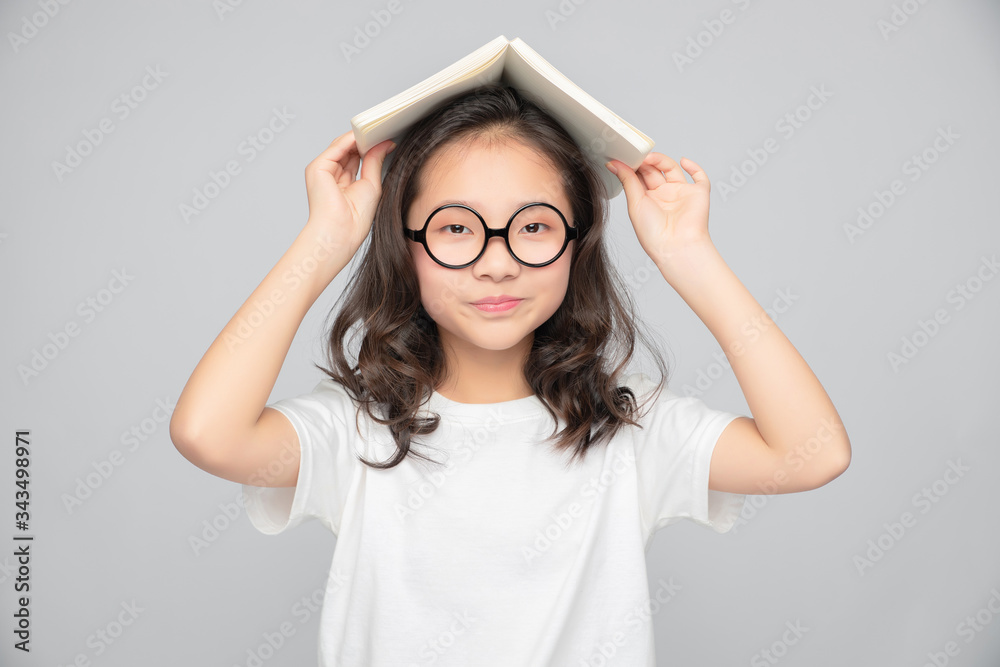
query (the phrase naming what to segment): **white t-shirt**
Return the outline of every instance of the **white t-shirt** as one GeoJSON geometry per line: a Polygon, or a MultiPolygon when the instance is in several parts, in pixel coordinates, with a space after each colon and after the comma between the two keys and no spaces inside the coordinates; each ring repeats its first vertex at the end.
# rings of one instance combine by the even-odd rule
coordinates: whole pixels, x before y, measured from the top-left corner
{"type": "Polygon", "coordinates": [[[679,396],[665,386],[652,407],[641,403],[656,384],[640,372],[625,378],[647,415],[638,420],[645,429],[625,426],[608,445],[591,448],[583,462],[568,467],[569,454],[554,455],[552,444],[539,442],[550,434],[554,423],[536,396],[492,404],[459,404],[435,392],[423,409],[442,415],[437,431],[415,439],[434,447],[413,446],[444,465],[440,467],[409,455],[396,467],[377,471],[356,460],[355,450],[373,461],[386,461],[396,449],[388,430],[360,413],[361,436],[355,428],[355,404],[341,385],[327,378],[310,393],[268,404],[288,417],[302,445],[297,487],[242,487],[244,504],[253,526],[271,536],[309,519],[317,519],[338,536],[320,616],[319,659],[320,667],[369,667],[425,665],[579,666],[605,664],[652,667],[655,663],[645,552],[655,531],[684,517],[721,533],[730,530],[741,512],[746,496],[708,490],[710,459],[721,432],[738,414],[711,409],[701,399],[679,396]]]}

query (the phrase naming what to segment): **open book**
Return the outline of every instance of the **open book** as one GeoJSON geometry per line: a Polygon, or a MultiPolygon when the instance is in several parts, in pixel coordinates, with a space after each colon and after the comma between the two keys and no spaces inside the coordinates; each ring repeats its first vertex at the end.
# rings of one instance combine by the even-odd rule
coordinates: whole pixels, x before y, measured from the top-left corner
{"type": "MultiPolygon", "coordinates": [[[[359,151],[362,155],[375,145],[387,139],[397,142],[413,124],[450,99],[482,84],[500,80],[508,83],[555,118],[569,133],[596,167],[605,186],[607,199],[615,198],[622,190],[621,182],[603,165],[611,158],[617,159],[636,169],[653,148],[654,141],[604,106],[558,71],[519,38],[510,40],[501,35],[443,70],[381,103],[353,117],[351,123],[359,151]]],[[[388,159],[383,166],[383,175],[388,166],[388,159]]]]}

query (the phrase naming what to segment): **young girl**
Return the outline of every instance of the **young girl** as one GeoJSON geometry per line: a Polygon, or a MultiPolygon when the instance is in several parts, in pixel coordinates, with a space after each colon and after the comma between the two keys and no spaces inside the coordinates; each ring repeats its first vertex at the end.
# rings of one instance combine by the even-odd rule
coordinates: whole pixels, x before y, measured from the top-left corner
{"type": "Polygon", "coordinates": [[[653,152],[636,171],[617,161],[606,164],[622,181],[634,233],[665,279],[711,330],[729,359],[754,418],[712,409],[696,398],[683,398],[641,373],[625,373],[639,329],[627,292],[609,264],[604,242],[607,208],[599,175],[560,124],[509,86],[491,83],[458,98],[420,120],[396,147],[386,140],[360,157],[351,132],[340,136],[305,169],[310,214],[304,229],[205,354],[183,390],[170,423],[171,438],[184,457],[211,474],[242,484],[247,515],[258,530],[273,535],[314,517],[338,537],[321,613],[320,665],[654,665],[645,552],[655,531],[683,517],[723,533],[733,527],[747,494],[801,492],[827,484],[849,466],[851,447],[834,406],[804,360],[722,260],[708,235],[709,180],[696,163],[681,159],[693,185],[670,157],[653,152]],[[304,314],[370,235],[370,240],[330,332],[328,376],[309,393],[265,405],[304,314]]]}

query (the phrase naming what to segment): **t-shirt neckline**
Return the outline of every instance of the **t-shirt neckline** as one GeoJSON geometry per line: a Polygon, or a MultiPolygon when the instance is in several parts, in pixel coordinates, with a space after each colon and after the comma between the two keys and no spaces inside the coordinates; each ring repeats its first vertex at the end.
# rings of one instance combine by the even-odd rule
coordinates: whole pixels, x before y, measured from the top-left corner
{"type": "Polygon", "coordinates": [[[431,411],[458,417],[486,418],[492,415],[501,415],[508,418],[526,417],[546,413],[544,406],[538,396],[534,395],[506,401],[491,403],[461,403],[448,398],[434,390],[431,394],[426,407],[431,411]]]}

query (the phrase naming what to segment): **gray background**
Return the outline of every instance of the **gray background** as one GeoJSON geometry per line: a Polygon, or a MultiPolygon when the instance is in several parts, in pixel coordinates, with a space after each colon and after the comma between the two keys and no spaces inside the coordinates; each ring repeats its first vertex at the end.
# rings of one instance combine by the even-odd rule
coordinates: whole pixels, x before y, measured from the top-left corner
{"type": "MultiPolygon", "coordinates": [[[[1000,533],[995,516],[997,469],[997,333],[1000,280],[976,281],[981,262],[1000,251],[996,206],[1000,4],[993,2],[612,2],[400,3],[400,10],[349,63],[341,51],[389,3],[245,2],[221,16],[210,2],[75,2],[46,19],[38,0],[2,3],[2,221],[0,225],[0,273],[4,286],[2,520],[0,664],[65,666],[82,654],[96,665],[240,665],[285,621],[296,631],[264,665],[314,665],[319,615],[297,613],[296,603],[324,586],[335,538],[314,521],[274,538],[254,531],[238,504],[239,486],[195,468],[174,450],[156,401],[172,404],[207,347],[293,240],[307,218],[303,168],[334,138],[349,129],[349,117],[418,82],[500,34],[524,39],[562,72],[656,141],[655,151],[699,161],[713,182],[710,232],[722,256],[764,307],[786,292],[795,298],[775,320],[819,376],[846,423],[855,453],[849,471],[829,485],[809,493],[756,497],[741,526],[724,536],[685,521],[658,532],[648,556],[651,593],[668,578],[682,588],[655,616],[659,665],[771,665],[760,652],[773,648],[781,665],[922,665],[955,641],[948,665],[1000,665],[1000,619],[986,604],[1000,610],[1000,533]],[[32,430],[31,490],[33,652],[29,658],[11,649],[14,430],[32,430]],[[185,222],[179,210],[230,159],[243,169],[202,213],[185,222]],[[237,151],[240,143],[266,126],[276,107],[295,117],[252,162],[237,151]],[[52,166],[107,117],[115,128],[61,180],[52,166]],[[39,374],[23,381],[17,369],[73,322],[80,328],[39,374]],[[896,180],[902,192],[853,243],[844,230],[896,180]],[[64,500],[117,449],[122,463],[70,512],[64,500]],[[770,137],[780,149],[727,197],[721,187],[770,137]],[[113,101],[141,84],[147,66],[167,74],[124,119],[113,101]],[[133,601],[142,611],[110,646],[87,641],[133,601]],[[197,555],[189,542],[213,521],[224,528],[197,555]],[[702,33],[703,52],[680,69],[673,59],[702,33]],[[922,345],[908,363],[891,367],[905,337],[922,345]],[[896,9],[908,20],[886,36],[879,27],[896,9]],[[715,37],[706,26],[728,9],[734,19],[715,37]],[[929,336],[918,334],[939,308],[948,319],[929,336]],[[881,542],[885,554],[862,570],[856,561],[881,542]],[[117,294],[106,290],[116,270],[133,277],[117,294]],[[783,642],[787,623],[808,629],[792,646],[783,642]],[[906,163],[924,153],[929,163],[916,180],[906,163]],[[790,137],[777,122],[798,112],[802,121],[790,137]],[[809,110],[810,87],[825,88],[831,96],[809,110]],[[961,623],[978,614],[986,625],[970,634],[961,623]],[[979,291],[959,308],[956,285],[979,291]],[[949,461],[971,469],[958,478],[948,477],[949,461]],[[121,438],[133,427],[146,432],[130,446],[121,438]],[[91,316],[77,304],[106,297],[91,316]],[[905,511],[915,518],[909,527],[891,531],[905,511]],[[940,127],[958,138],[934,144],[940,127]],[[33,35],[15,47],[10,33],[33,35]]],[[[703,399],[713,407],[751,414],[714,338],[658,273],[648,274],[621,195],[614,202],[615,251],[650,328],[661,331],[677,388],[710,377],[703,399]]],[[[309,391],[318,380],[323,320],[351,267],[327,290],[302,324],[270,400],[309,391]]]]}

